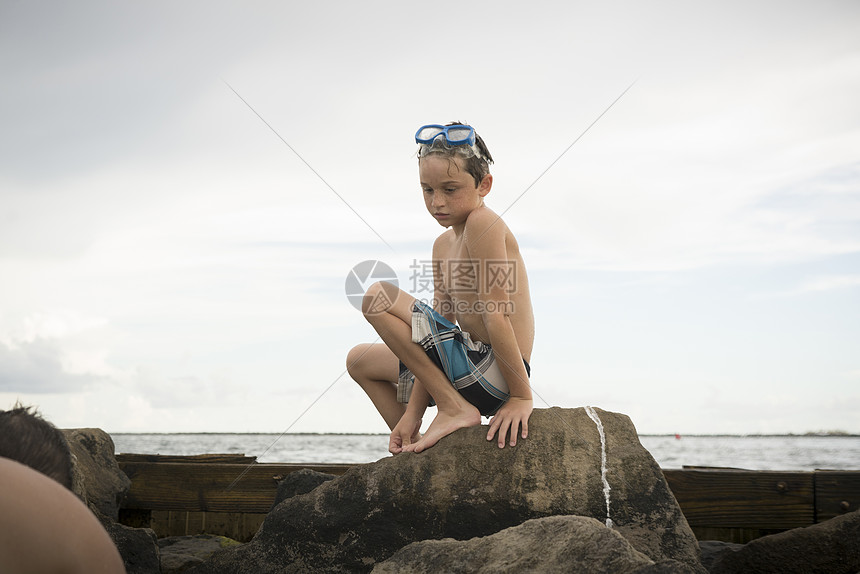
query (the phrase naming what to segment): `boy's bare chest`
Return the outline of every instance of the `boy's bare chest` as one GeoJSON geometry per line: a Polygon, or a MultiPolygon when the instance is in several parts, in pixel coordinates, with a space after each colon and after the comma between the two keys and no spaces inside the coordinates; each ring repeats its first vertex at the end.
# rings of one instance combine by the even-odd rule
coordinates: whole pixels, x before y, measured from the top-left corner
{"type": "Polygon", "coordinates": [[[464,245],[460,243],[453,243],[438,263],[446,292],[455,299],[477,295],[479,291],[480,275],[480,265],[478,261],[473,261],[464,245]]]}
{"type": "Polygon", "coordinates": [[[502,287],[508,293],[512,293],[510,286],[516,281],[517,269],[515,259],[508,254],[506,258],[498,260],[492,259],[476,259],[471,257],[465,245],[453,243],[450,247],[440,254],[440,259],[437,263],[437,269],[442,279],[442,284],[447,294],[454,300],[468,300],[472,301],[485,298],[494,287],[502,287]]]}

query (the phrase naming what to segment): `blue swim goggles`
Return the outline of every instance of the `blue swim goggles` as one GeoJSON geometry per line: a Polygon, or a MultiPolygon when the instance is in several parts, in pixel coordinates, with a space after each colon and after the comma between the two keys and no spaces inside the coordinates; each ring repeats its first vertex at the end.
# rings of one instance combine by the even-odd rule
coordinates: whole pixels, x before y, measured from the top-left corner
{"type": "Polygon", "coordinates": [[[474,146],[476,139],[474,130],[471,126],[465,125],[455,125],[447,126],[433,124],[423,126],[415,133],[415,140],[417,144],[431,145],[441,135],[445,135],[445,141],[452,146],[465,145],[474,146]]]}
{"type": "Polygon", "coordinates": [[[440,146],[448,148],[454,147],[468,155],[472,154],[477,157],[483,159],[483,155],[476,144],[477,137],[474,129],[467,125],[454,125],[446,126],[435,124],[421,126],[415,135],[415,140],[420,146],[417,157],[422,157],[431,151],[433,147],[440,146]],[[444,136],[444,140],[439,140],[439,136],[444,136]]]}

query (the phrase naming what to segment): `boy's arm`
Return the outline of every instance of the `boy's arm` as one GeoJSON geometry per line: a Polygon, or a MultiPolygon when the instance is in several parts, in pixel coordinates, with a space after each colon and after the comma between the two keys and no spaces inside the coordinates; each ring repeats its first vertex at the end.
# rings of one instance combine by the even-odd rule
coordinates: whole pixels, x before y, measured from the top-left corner
{"type": "Polygon", "coordinates": [[[483,318],[498,365],[508,385],[510,397],[491,420],[487,439],[492,440],[498,430],[498,445],[503,448],[506,436],[510,430],[510,446],[516,445],[518,435],[526,439],[528,432],[528,421],[533,408],[532,395],[528,376],[510,318],[504,311],[510,309],[510,299],[504,285],[494,281],[488,281],[486,274],[487,262],[507,262],[508,258],[505,242],[506,229],[505,225],[494,225],[498,217],[488,209],[470,214],[465,230],[465,242],[470,258],[484,274],[484,284],[479,285],[479,296],[484,304],[483,318]]]}

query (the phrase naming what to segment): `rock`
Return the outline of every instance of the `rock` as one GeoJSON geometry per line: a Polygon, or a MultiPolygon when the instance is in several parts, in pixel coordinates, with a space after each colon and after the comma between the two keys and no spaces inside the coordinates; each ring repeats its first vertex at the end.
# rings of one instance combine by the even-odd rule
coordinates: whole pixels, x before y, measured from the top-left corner
{"type": "Polygon", "coordinates": [[[150,529],[128,527],[112,521],[103,521],[103,525],[116,545],[124,562],[127,574],[158,574],[162,572],[160,564],[159,550],[155,533],[150,529]]]}
{"type": "Polygon", "coordinates": [[[664,560],[641,568],[634,573],[637,574],[695,574],[703,571],[700,567],[695,567],[685,563],[674,560],[664,560]]]}
{"type": "Polygon", "coordinates": [[[128,574],[160,574],[159,552],[154,532],[149,529],[127,527],[118,523],[119,508],[130,487],[131,483],[116,461],[114,444],[110,436],[101,429],[63,429],[73,459],[73,492],[85,502],[100,521],[116,545],[123,559],[128,574]]]}
{"type": "Polygon", "coordinates": [[[206,535],[197,535],[195,536],[181,536],[169,537],[158,540],[158,545],[160,550],[161,568],[162,574],[177,574],[185,572],[196,565],[201,564],[218,550],[242,544],[239,542],[222,536],[206,535]]]}
{"type": "Polygon", "coordinates": [[[660,570],[651,570],[656,564],[646,556],[633,548],[623,536],[592,518],[572,516],[556,516],[526,521],[521,525],[509,528],[490,536],[461,541],[451,539],[422,541],[408,545],[374,568],[372,574],[434,574],[438,572],[454,572],[466,574],[523,573],[541,572],[546,574],[580,572],[592,574],[641,574],[658,572],[688,574],[696,572],[691,566],[674,561],[662,562],[660,570]]]}
{"type": "Polygon", "coordinates": [[[276,496],[272,509],[288,498],[298,495],[307,493],[324,483],[337,477],[331,474],[323,473],[309,469],[302,469],[291,473],[285,478],[278,483],[276,496]]]}
{"type": "MultiPolygon", "coordinates": [[[[304,494],[287,499],[271,511],[254,539],[241,547],[215,554],[200,572],[224,573],[242,570],[255,572],[368,571],[408,544],[423,540],[449,538],[460,540],[489,535],[534,518],[571,515],[590,517],[605,523],[607,516],[607,503],[601,476],[601,442],[597,425],[583,409],[535,409],[530,422],[530,436],[513,448],[500,449],[486,438],[486,427],[462,428],[422,454],[406,453],[350,469],[347,473],[304,494]]],[[[678,560],[701,572],[698,545],[656,462],[638,441],[636,431],[628,417],[595,409],[605,432],[607,448],[606,478],[611,489],[608,513],[615,531],[653,562],[678,560]]]]}
{"type": "Polygon", "coordinates": [[[121,503],[128,491],[131,483],[127,476],[121,471],[115,457],[115,448],[111,437],[100,429],[68,429],[63,431],[74,459],[73,480],[73,491],[95,511],[116,521],[121,503]]]}
{"type": "Polygon", "coordinates": [[[743,547],[743,544],[732,543],[721,541],[699,541],[702,565],[709,571],[712,566],[724,553],[736,551],[743,547]]]}
{"type": "Polygon", "coordinates": [[[161,568],[162,574],[180,574],[188,571],[192,568],[196,566],[204,563],[204,559],[189,555],[169,553],[161,552],[161,568]]]}
{"type": "Polygon", "coordinates": [[[753,572],[759,573],[800,574],[855,574],[860,571],[860,511],[856,511],[809,527],[799,528],[753,540],[736,551],[723,553],[715,561],[710,569],[710,574],[731,574],[753,572]]]}

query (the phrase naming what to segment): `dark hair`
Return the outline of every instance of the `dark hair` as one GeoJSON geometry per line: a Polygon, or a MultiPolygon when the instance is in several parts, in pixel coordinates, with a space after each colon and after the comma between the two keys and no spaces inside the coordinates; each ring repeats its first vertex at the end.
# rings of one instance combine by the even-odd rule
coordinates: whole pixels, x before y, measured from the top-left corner
{"type": "Polygon", "coordinates": [[[41,417],[35,409],[17,404],[9,411],[0,411],[0,456],[17,461],[57,481],[67,488],[72,489],[72,456],[64,434],[52,424],[41,417]]]}
{"type": "MultiPolygon", "coordinates": [[[[490,173],[489,164],[493,163],[493,159],[483,140],[475,130],[475,146],[480,153],[481,158],[473,153],[463,154],[464,150],[472,150],[467,146],[431,145],[424,157],[431,154],[436,154],[444,156],[451,160],[455,157],[460,157],[463,161],[465,171],[473,177],[477,188],[485,176],[490,173]]],[[[464,125],[469,125],[462,122],[455,121],[445,125],[447,126],[464,125]]],[[[440,139],[435,141],[443,141],[440,139]]]]}

